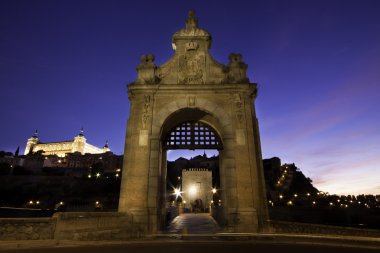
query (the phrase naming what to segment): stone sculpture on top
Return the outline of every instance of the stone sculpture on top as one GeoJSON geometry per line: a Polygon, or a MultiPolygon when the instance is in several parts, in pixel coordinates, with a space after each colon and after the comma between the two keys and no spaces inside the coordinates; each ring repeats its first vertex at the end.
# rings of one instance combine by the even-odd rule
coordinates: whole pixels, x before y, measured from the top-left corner
{"type": "Polygon", "coordinates": [[[137,66],[138,77],[134,84],[186,85],[222,84],[250,83],[246,75],[247,64],[243,62],[241,54],[230,53],[228,65],[224,65],[218,62],[209,54],[208,50],[211,46],[212,39],[211,35],[208,31],[198,28],[198,21],[194,12],[190,10],[186,22],[186,28],[178,31],[172,36],[172,45],[175,52],[174,56],[168,61],[160,66],[156,66],[154,62],[155,58],[153,54],[146,54],[141,57],[141,63],[137,66]]]}

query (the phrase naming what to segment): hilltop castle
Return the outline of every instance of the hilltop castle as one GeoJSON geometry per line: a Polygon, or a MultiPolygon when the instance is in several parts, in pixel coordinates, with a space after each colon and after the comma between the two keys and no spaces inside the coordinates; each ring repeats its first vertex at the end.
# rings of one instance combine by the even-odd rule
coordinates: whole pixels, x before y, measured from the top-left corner
{"type": "Polygon", "coordinates": [[[42,155],[56,155],[59,157],[65,157],[67,153],[72,153],[79,152],[82,154],[88,153],[91,154],[96,154],[105,153],[111,151],[108,146],[108,143],[106,142],[105,146],[102,148],[97,147],[86,142],[86,138],[85,138],[83,133],[83,129],[81,129],[79,134],[73,140],[69,141],[51,142],[43,143],[39,141],[37,129],[32,137],[28,139],[25,150],[24,155],[35,152],[39,151],[43,151],[42,155]]]}

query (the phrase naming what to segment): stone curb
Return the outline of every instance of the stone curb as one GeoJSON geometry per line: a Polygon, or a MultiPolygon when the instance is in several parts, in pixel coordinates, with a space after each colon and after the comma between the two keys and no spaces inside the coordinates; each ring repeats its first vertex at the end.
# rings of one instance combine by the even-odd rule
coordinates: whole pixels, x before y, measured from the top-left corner
{"type": "Polygon", "coordinates": [[[215,234],[162,234],[152,235],[152,237],[164,239],[164,238],[180,240],[193,240],[222,241],[233,241],[265,243],[273,243],[296,244],[303,244],[326,245],[348,247],[380,249],[380,238],[368,237],[339,236],[327,235],[305,235],[301,234],[297,235],[291,234],[272,234],[268,233],[262,234],[240,233],[219,233],[215,234]]]}
{"type": "Polygon", "coordinates": [[[217,234],[159,234],[151,235],[142,240],[114,241],[84,241],[62,240],[36,240],[0,241],[0,251],[6,250],[17,249],[42,248],[74,247],[104,245],[108,245],[160,243],[178,243],[182,241],[204,242],[217,243],[222,241],[226,242],[257,243],[295,244],[323,245],[327,246],[346,247],[357,248],[380,249],[380,238],[357,237],[343,236],[306,235],[274,234],[250,234],[221,233],[217,234]]]}

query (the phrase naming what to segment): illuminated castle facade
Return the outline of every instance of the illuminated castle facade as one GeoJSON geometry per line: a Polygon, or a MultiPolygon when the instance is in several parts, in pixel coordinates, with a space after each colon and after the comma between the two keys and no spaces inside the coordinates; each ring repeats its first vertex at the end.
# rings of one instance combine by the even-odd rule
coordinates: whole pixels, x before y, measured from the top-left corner
{"type": "Polygon", "coordinates": [[[73,139],[75,140],[69,141],[55,142],[43,143],[39,141],[37,130],[32,137],[27,140],[27,142],[24,155],[30,154],[28,153],[33,152],[43,151],[42,154],[46,156],[51,155],[56,155],[59,157],[65,157],[69,153],[73,153],[78,152],[82,154],[87,154],[85,153],[94,154],[98,154],[107,152],[111,151],[108,146],[107,142],[103,148],[97,147],[86,142],[86,138],[85,138],[83,133],[83,129],[81,129],[80,134],[73,139]]]}
{"type": "Polygon", "coordinates": [[[208,169],[204,168],[191,168],[187,169],[182,169],[182,199],[188,203],[192,206],[197,206],[197,208],[203,208],[208,207],[212,198],[212,171],[208,169]]]}

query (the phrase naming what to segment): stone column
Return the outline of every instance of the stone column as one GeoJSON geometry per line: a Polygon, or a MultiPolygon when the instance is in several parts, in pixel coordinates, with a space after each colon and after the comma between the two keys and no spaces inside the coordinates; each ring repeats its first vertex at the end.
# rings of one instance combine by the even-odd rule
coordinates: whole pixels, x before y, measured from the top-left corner
{"type": "Polygon", "coordinates": [[[125,212],[130,211],[133,215],[136,222],[142,225],[145,230],[149,229],[148,209],[149,183],[153,183],[154,179],[154,169],[149,170],[151,152],[150,151],[150,129],[149,125],[151,121],[150,117],[151,111],[150,101],[151,97],[147,94],[140,93],[130,98],[131,102],[130,109],[130,117],[128,121],[127,128],[125,148],[125,157],[123,163],[123,172],[121,186],[119,205],[119,212],[125,212]],[[149,177],[151,172],[152,176],[151,178],[149,177]]]}

